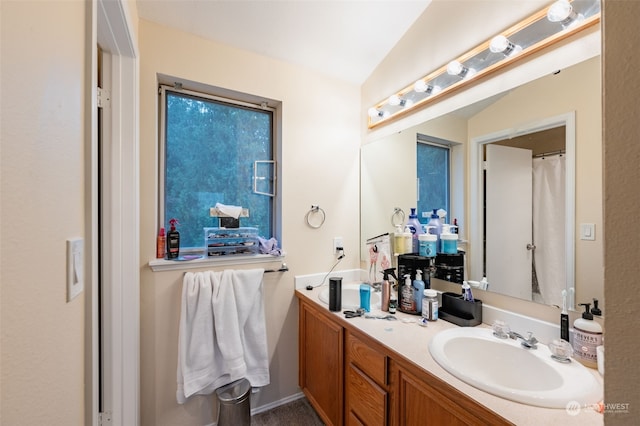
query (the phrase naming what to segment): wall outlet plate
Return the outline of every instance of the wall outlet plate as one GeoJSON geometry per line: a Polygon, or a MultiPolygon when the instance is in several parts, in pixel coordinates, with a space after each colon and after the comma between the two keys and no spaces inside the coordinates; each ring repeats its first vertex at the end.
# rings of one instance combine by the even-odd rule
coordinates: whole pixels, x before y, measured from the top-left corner
{"type": "Polygon", "coordinates": [[[83,239],[79,238],[67,240],[67,302],[71,301],[83,291],[84,283],[84,262],[83,239]]]}
{"type": "Polygon", "coordinates": [[[344,250],[343,239],[342,237],[334,237],[333,242],[333,254],[337,255],[341,254],[339,251],[339,247],[340,249],[340,250],[344,250]]]}

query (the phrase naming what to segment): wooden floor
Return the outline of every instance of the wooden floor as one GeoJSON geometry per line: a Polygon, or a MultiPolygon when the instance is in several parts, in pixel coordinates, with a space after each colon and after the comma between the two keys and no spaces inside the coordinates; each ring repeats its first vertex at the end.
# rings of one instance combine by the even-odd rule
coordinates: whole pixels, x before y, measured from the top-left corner
{"type": "Polygon", "coordinates": [[[299,425],[304,426],[323,426],[324,424],[320,419],[306,398],[302,398],[267,411],[252,416],[251,421],[251,426],[295,426],[299,425]]]}

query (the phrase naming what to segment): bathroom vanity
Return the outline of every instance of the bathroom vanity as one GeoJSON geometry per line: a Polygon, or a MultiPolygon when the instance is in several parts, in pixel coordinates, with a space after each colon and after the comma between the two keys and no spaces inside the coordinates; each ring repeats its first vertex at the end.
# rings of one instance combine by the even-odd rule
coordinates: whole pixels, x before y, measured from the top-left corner
{"type": "Polygon", "coordinates": [[[458,327],[441,319],[424,327],[417,324],[418,316],[396,313],[398,320],[392,321],[359,317],[346,319],[341,312],[331,312],[318,297],[322,289],[316,288],[312,290],[299,289],[295,291],[299,302],[299,385],[324,422],[331,425],[423,425],[427,424],[470,425],[488,424],[495,425],[515,424],[519,425],[560,424],[603,425],[603,416],[590,407],[570,415],[567,410],[542,408],[518,403],[495,396],[464,383],[439,366],[429,352],[428,343],[437,332],[458,327]]]}

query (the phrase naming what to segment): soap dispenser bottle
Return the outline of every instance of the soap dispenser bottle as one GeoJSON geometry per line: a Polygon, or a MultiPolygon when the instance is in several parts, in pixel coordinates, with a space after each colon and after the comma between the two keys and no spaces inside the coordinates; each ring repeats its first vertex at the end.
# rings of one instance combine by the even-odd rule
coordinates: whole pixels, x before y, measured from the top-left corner
{"type": "Polygon", "coordinates": [[[590,311],[591,304],[587,303],[578,304],[585,307],[585,312],[582,313],[582,318],[575,319],[574,326],[574,330],[572,338],[572,343],[574,354],[574,358],[586,366],[592,368],[597,368],[597,347],[602,345],[603,333],[601,325],[593,320],[593,315],[590,311]]]}
{"type": "Polygon", "coordinates": [[[415,298],[413,293],[411,277],[409,274],[404,274],[404,282],[400,285],[398,293],[399,300],[399,304],[398,309],[402,312],[412,314],[416,314],[415,298]]]}

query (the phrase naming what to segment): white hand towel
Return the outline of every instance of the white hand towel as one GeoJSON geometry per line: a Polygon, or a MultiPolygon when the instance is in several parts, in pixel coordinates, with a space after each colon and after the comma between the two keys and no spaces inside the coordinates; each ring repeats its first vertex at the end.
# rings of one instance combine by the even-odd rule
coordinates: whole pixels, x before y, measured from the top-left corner
{"type": "Polygon", "coordinates": [[[187,397],[202,391],[207,388],[217,375],[212,362],[215,357],[213,325],[213,312],[211,306],[211,297],[212,291],[211,284],[202,273],[186,273],[183,280],[182,301],[179,329],[178,361],[177,372],[177,401],[181,404],[185,402],[187,397]]]}
{"type": "Polygon", "coordinates": [[[246,377],[254,388],[270,384],[269,359],[267,343],[266,324],[264,312],[263,287],[263,269],[248,270],[224,271],[223,275],[226,274],[230,276],[233,284],[240,334],[244,351],[244,359],[246,366],[246,377]]]}
{"type": "Polygon", "coordinates": [[[215,342],[224,361],[224,363],[221,367],[227,376],[228,383],[244,377],[246,373],[246,366],[244,358],[244,350],[241,338],[241,332],[239,323],[237,317],[237,312],[236,299],[234,295],[234,290],[230,276],[226,271],[221,272],[207,272],[211,279],[213,290],[211,301],[214,322],[215,338],[215,342]]]}

